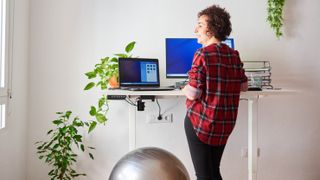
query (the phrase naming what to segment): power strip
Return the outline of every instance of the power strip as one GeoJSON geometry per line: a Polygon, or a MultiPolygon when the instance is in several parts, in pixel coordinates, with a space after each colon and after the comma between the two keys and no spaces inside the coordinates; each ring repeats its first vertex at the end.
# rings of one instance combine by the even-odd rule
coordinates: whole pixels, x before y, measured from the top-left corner
{"type": "Polygon", "coordinates": [[[125,95],[107,95],[107,99],[110,100],[122,100],[126,99],[127,96],[125,95]]]}

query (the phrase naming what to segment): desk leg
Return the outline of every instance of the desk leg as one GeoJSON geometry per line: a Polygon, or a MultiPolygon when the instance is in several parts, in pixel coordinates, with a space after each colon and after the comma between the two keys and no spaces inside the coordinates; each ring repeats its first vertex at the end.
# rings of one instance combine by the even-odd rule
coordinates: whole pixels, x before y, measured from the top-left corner
{"type": "Polygon", "coordinates": [[[129,118],[128,127],[129,135],[128,133],[129,139],[129,151],[131,151],[135,149],[136,147],[136,107],[131,105],[129,105],[129,118]]]}
{"type": "MultiPolygon", "coordinates": [[[[257,149],[257,137],[258,133],[257,120],[257,114],[258,114],[257,110],[258,110],[256,105],[255,114],[253,110],[254,100],[250,99],[248,99],[248,179],[251,180],[257,180],[257,160],[258,156],[257,149]]],[[[256,103],[257,105],[257,100],[256,103]]]]}

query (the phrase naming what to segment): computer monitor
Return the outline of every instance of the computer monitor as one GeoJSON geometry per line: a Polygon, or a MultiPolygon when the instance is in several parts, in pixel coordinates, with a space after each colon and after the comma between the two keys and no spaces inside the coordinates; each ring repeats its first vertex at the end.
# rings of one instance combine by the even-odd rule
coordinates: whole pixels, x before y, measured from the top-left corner
{"type": "MultiPolygon", "coordinates": [[[[197,43],[197,39],[195,38],[166,38],[166,77],[169,78],[187,78],[188,76],[187,72],[189,71],[191,67],[194,54],[196,50],[202,47],[202,45],[197,43]]],[[[234,49],[234,41],[231,37],[226,40],[222,42],[226,44],[230,47],[234,49]]]]}
{"type": "Polygon", "coordinates": [[[224,41],[221,42],[224,43],[230,47],[230,48],[234,49],[234,39],[233,38],[229,38],[224,41]]]}

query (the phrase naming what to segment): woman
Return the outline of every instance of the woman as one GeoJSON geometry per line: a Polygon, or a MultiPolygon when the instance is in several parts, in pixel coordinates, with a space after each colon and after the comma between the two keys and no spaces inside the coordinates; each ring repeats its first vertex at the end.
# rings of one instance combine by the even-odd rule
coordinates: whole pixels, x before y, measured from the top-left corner
{"type": "Polygon", "coordinates": [[[229,13],[218,6],[214,5],[205,9],[198,13],[198,22],[195,29],[195,32],[198,42],[204,46],[197,50],[194,57],[191,69],[189,72],[189,83],[185,86],[183,90],[187,98],[186,104],[187,108],[187,114],[185,118],[185,129],[190,152],[195,170],[196,174],[198,180],[221,180],[220,169],[220,163],[223,152],[229,136],[235,125],[238,110],[240,91],[246,91],[248,86],[242,63],[239,56],[239,53],[220,42],[227,39],[232,30],[229,13]]]}

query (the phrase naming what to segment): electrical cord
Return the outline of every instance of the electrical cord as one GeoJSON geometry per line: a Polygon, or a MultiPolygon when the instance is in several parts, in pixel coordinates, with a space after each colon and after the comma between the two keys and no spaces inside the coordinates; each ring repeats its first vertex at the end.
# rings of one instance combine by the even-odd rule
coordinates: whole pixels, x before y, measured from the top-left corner
{"type": "Polygon", "coordinates": [[[156,102],[158,106],[159,110],[159,114],[157,119],[160,120],[162,120],[161,107],[158,101],[158,99],[156,99],[156,102]]]}
{"type": "MultiPolygon", "coordinates": [[[[162,114],[165,114],[170,110],[176,107],[177,107],[178,103],[179,105],[179,100],[177,100],[175,104],[172,106],[167,108],[167,110],[166,108],[162,114]]],[[[180,97],[176,98],[179,99],[179,98],[180,97]]]]}
{"type": "Polygon", "coordinates": [[[184,83],[188,82],[189,78],[187,78],[182,82],[184,83]]]}
{"type": "MultiPolygon", "coordinates": [[[[157,119],[160,120],[164,119],[163,118],[163,114],[164,114],[170,110],[176,107],[177,104],[179,104],[179,101],[177,101],[177,103],[172,106],[168,108],[162,113],[161,112],[161,107],[158,99],[157,98],[155,99],[158,106],[158,108],[159,110],[157,119]]],[[[124,100],[129,104],[133,106],[137,106],[136,107],[139,105],[134,102],[128,97],[127,96],[124,100]]]]}
{"type": "Polygon", "coordinates": [[[127,103],[133,106],[138,106],[133,102],[132,102],[130,98],[126,97],[125,100],[127,103]]]}
{"type": "Polygon", "coordinates": [[[158,106],[159,110],[158,120],[162,120],[163,119],[163,115],[169,111],[170,110],[171,110],[177,106],[178,103],[179,105],[179,101],[177,99],[177,103],[172,106],[168,108],[163,112],[161,114],[161,107],[158,101],[158,99],[155,99],[158,106]]]}
{"type": "Polygon", "coordinates": [[[190,78],[187,78],[185,79],[183,81],[177,82],[176,81],[175,88],[180,89],[181,89],[188,83],[189,79],[190,78]]]}

